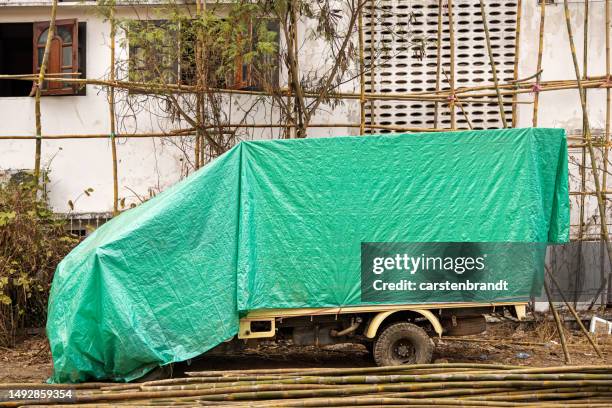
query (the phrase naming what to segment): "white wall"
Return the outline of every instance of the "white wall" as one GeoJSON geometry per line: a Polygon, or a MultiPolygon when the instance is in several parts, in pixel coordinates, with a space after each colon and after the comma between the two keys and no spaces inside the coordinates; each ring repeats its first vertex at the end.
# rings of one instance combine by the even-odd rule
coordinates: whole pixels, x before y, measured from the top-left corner
{"type": "MultiPolygon", "coordinates": [[[[42,148],[42,165],[51,167],[50,201],[56,211],[65,212],[69,210],[67,201],[77,199],[75,212],[104,212],[112,210],[112,169],[110,144],[108,139],[91,139],[83,140],[65,139],[61,140],[44,141],[42,148]],[[95,192],[89,197],[80,194],[86,188],[93,188],[95,192]]],[[[180,168],[176,159],[179,155],[173,148],[153,139],[119,140],[119,168],[120,196],[127,197],[127,203],[137,200],[132,190],[138,195],[146,196],[149,188],[162,189],[177,181],[180,175],[180,168]]],[[[43,135],[72,134],[101,134],[109,132],[109,112],[105,93],[95,86],[87,86],[87,96],[43,97],[41,105],[43,135]]],[[[92,11],[84,12],[80,7],[59,7],[57,19],[74,18],[87,23],[87,75],[92,78],[106,77],[110,59],[108,46],[109,26],[92,11]]],[[[28,97],[0,98],[0,135],[35,135],[34,98],[28,97]]],[[[0,144],[0,169],[32,169],[34,164],[34,141],[2,140],[0,144]]],[[[0,22],[27,22],[48,20],[49,9],[36,7],[2,8],[0,22]]],[[[143,121],[142,126],[146,129],[150,125],[143,121]]]]}
{"type": "MultiPolygon", "coordinates": [[[[561,4],[547,5],[546,10],[542,81],[575,79],[575,72],[571,54],[562,1],[561,4]]],[[[565,128],[569,134],[580,136],[582,129],[582,113],[578,90],[540,92],[538,127],[548,127],[565,128]]],[[[523,12],[521,32],[519,78],[527,77],[536,73],[539,36],[540,8],[535,1],[523,2],[523,12]]],[[[588,32],[588,76],[605,75],[605,2],[590,2],[588,32]]],[[[593,135],[602,135],[605,127],[606,93],[605,89],[591,89],[587,90],[589,119],[593,135]]],[[[583,74],[584,2],[570,2],[571,21],[577,55],[581,74],[583,74]]],[[[570,190],[576,191],[580,190],[580,179],[578,163],[582,163],[582,148],[571,148],[569,153],[570,159],[570,190]]],[[[533,104],[520,104],[519,109],[519,127],[532,127],[533,104]]],[[[585,220],[598,216],[596,197],[590,196],[585,199],[585,220]]],[[[578,196],[572,196],[572,235],[576,237],[579,221],[578,196]]],[[[587,235],[597,237],[599,233],[599,222],[593,222],[586,230],[587,235]]],[[[590,169],[587,169],[587,190],[594,191],[590,169]]],[[[533,94],[524,94],[518,99],[523,102],[533,102],[533,94]]],[[[570,140],[569,143],[578,144],[580,140],[570,140]]],[[[587,154],[587,166],[590,161],[587,154]]]]}
{"type": "MultiPolygon", "coordinates": [[[[69,212],[68,200],[75,201],[75,212],[107,212],[112,210],[112,169],[110,141],[106,139],[89,139],[85,140],[65,139],[42,142],[42,164],[50,168],[51,183],[49,195],[52,207],[59,212],[69,212]],[[81,193],[88,188],[93,188],[94,192],[90,197],[81,193]]],[[[148,197],[151,191],[158,192],[173,184],[186,174],[183,153],[168,139],[118,138],[119,197],[126,198],[126,208],[131,203],[139,203],[139,197],[148,197]]],[[[87,96],[42,97],[42,135],[79,134],[108,134],[110,127],[106,93],[98,87],[87,85],[87,96]]],[[[78,5],[60,5],[57,19],[74,18],[87,23],[87,77],[92,78],[108,78],[110,57],[109,40],[109,24],[96,14],[95,8],[78,5]]],[[[34,99],[30,97],[0,98],[0,135],[35,136],[34,99]]],[[[34,141],[0,140],[0,170],[13,169],[32,169],[34,164],[34,141]]],[[[141,112],[135,117],[120,121],[117,133],[130,133],[157,132],[178,127],[189,127],[184,123],[167,124],[150,112],[141,112]]],[[[0,22],[28,22],[49,20],[49,7],[3,7],[0,1],[0,22]]],[[[332,111],[323,108],[314,123],[344,122],[357,122],[359,116],[358,103],[350,101],[332,111]]],[[[301,45],[305,69],[320,63],[316,45],[307,38],[301,45]]],[[[117,17],[159,18],[158,14],[145,8],[124,7],[118,9],[117,17]]],[[[308,134],[313,137],[354,134],[359,130],[354,128],[313,128],[308,134]]],[[[241,130],[240,139],[264,138],[277,138],[281,132],[277,129],[241,130]]],[[[261,107],[251,115],[260,123],[273,123],[276,115],[261,107]]],[[[232,106],[248,105],[249,96],[232,96],[232,106]]],[[[118,60],[127,58],[127,50],[118,50],[118,60]]],[[[345,89],[354,90],[355,84],[348,84],[345,89]]],[[[117,113],[126,107],[118,105],[117,113]]],[[[240,113],[236,112],[233,117],[240,118],[240,113]]],[[[118,45],[121,41],[119,32],[118,45]]]]}
{"type": "MultiPolygon", "coordinates": [[[[51,203],[56,211],[68,212],[67,202],[81,196],[76,203],[76,212],[106,212],[112,209],[112,181],[110,144],[108,139],[94,139],[82,140],[66,139],[43,142],[43,165],[51,165],[51,203]],[[95,190],[89,198],[80,193],[89,186],[95,190]]],[[[185,174],[182,152],[165,139],[118,139],[119,175],[119,194],[127,203],[138,202],[137,196],[149,196],[149,190],[159,191],[176,182],[185,174]]],[[[97,87],[87,86],[87,96],[44,97],[42,101],[42,126],[44,135],[71,134],[109,133],[109,115],[105,92],[97,87]]],[[[76,18],[87,23],[87,76],[91,78],[107,78],[109,62],[109,25],[95,14],[94,8],[80,5],[60,5],[58,18],[76,18]]],[[[548,5],[547,10],[543,80],[574,79],[562,5],[548,5]]],[[[541,93],[539,126],[563,127],[574,133],[580,130],[582,119],[577,90],[541,93]]],[[[34,135],[34,99],[29,97],[0,98],[0,135],[34,135]]],[[[535,74],[539,23],[539,7],[535,1],[523,1],[520,56],[521,60],[519,78],[535,74]]],[[[589,56],[589,75],[604,74],[604,2],[592,2],[590,15],[589,56]]],[[[34,160],[34,140],[14,141],[0,140],[0,170],[15,168],[32,169],[34,160]]],[[[20,2],[0,0],[0,22],[27,22],[48,20],[49,7],[12,7],[20,2]]],[[[347,100],[334,109],[324,106],[313,123],[359,123],[359,105],[357,100],[347,100]]],[[[306,70],[319,66],[324,59],[318,44],[307,35],[308,27],[302,26],[300,31],[302,67],[306,70]]],[[[138,132],[157,131],[166,126],[153,115],[142,112],[135,119],[122,122],[119,132],[138,132]]],[[[605,117],[605,90],[589,90],[590,123],[594,129],[603,129],[605,117]]],[[[571,3],[576,44],[579,59],[582,64],[582,3],[571,3]]],[[[313,128],[308,132],[311,137],[358,134],[358,127],[343,128],[313,128]]],[[[279,129],[261,129],[243,132],[241,138],[273,138],[279,135],[279,129]]],[[[520,104],[518,126],[531,127],[532,104],[520,104]]],[[[119,17],[148,14],[144,8],[123,7],[119,9],[119,17]]],[[[259,123],[274,121],[274,114],[262,108],[253,115],[259,123]]],[[[342,91],[358,91],[358,80],[342,85],[342,91]]],[[[588,216],[596,213],[595,201],[591,196],[587,201],[588,216]]],[[[581,161],[581,149],[573,149],[570,153],[572,160],[581,161]]],[[[521,102],[532,102],[533,94],[525,94],[520,97],[521,102]]],[[[233,97],[232,106],[239,105],[246,97],[233,97]]],[[[578,223],[577,211],[572,212],[572,223],[578,223]]],[[[578,177],[572,177],[572,186],[577,189],[578,177]]],[[[573,174],[577,175],[577,165],[571,165],[573,174]]],[[[119,53],[119,59],[127,56],[124,51],[119,53]]],[[[152,12],[151,18],[159,16],[152,12]]],[[[31,4],[41,3],[31,0],[31,4]]]]}

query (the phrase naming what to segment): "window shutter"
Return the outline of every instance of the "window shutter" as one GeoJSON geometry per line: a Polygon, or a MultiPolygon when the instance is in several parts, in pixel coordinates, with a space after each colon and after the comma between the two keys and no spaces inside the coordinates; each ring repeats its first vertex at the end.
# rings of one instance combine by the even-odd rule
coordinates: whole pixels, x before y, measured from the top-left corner
{"type": "MultiPolygon", "coordinates": [[[[60,20],[56,21],[55,33],[52,39],[46,71],[46,75],[64,78],[77,78],[78,66],[78,24],[76,19],[60,20]]],[[[34,34],[33,37],[33,72],[38,75],[43,58],[50,24],[49,22],[38,22],[33,25],[34,34]]],[[[78,86],[74,84],[63,82],[45,80],[41,90],[43,95],[61,95],[74,94],[78,86]]]]}

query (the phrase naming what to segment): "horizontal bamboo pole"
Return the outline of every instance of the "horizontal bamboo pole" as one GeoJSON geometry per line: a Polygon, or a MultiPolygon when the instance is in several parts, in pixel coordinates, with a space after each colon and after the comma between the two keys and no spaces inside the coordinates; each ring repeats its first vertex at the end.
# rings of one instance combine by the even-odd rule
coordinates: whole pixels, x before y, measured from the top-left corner
{"type": "MultiPolygon", "coordinates": [[[[128,133],[116,134],[115,137],[120,138],[144,138],[167,137],[176,137],[193,136],[196,132],[192,129],[178,131],[150,133],[128,133]]],[[[374,129],[387,130],[395,132],[421,132],[425,133],[448,132],[450,129],[421,128],[372,124],[367,126],[374,129]]],[[[65,134],[61,135],[42,135],[42,140],[81,139],[100,139],[109,138],[110,134],[65,134]]],[[[222,126],[223,129],[234,128],[288,128],[293,125],[288,124],[226,124],[222,126]]],[[[358,128],[360,124],[344,123],[332,123],[330,124],[310,124],[306,127],[313,128],[358,128]]],[[[29,135],[0,135],[0,140],[34,140],[37,136],[29,135]]],[[[593,147],[612,147],[612,143],[593,143],[593,147]]],[[[573,144],[568,144],[568,148],[580,148],[585,144],[575,143],[573,144]]],[[[568,136],[567,140],[582,140],[582,137],[572,137],[568,136]]],[[[214,126],[206,126],[207,129],[218,129],[214,126]]],[[[228,129],[225,132],[231,133],[228,129]]]]}
{"type": "MultiPolygon", "coordinates": [[[[114,135],[117,138],[138,138],[161,137],[166,137],[187,136],[195,134],[195,129],[185,129],[179,131],[151,133],[123,133],[114,135]]],[[[206,129],[231,128],[287,128],[293,126],[289,124],[224,124],[220,126],[205,126],[206,129]]],[[[43,135],[42,140],[47,139],[51,140],[58,139],[88,139],[109,138],[109,134],[67,134],[65,135],[43,135]]],[[[386,125],[371,125],[376,129],[409,132],[440,132],[445,129],[421,128],[386,125]]],[[[331,123],[329,124],[321,123],[319,124],[309,124],[308,127],[313,128],[359,128],[360,124],[350,123],[331,123]]],[[[36,136],[28,135],[0,135],[0,140],[29,140],[36,139],[36,136]]]]}
{"type": "Polygon", "coordinates": [[[444,368],[451,372],[455,369],[462,368],[496,370],[507,370],[521,368],[522,366],[493,364],[465,363],[443,363],[434,365],[428,364],[417,364],[400,366],[382,367],[337,368],[302,368],[280,369],[273,369],[237,370],[223,371],[216,375],[216,371],[200,371],[185,372],[189,376],[199,376],[205,373],[209,376],[220,376],[236,375],[245,374],[250,375],[259,373],[269,375],[286,374],[290,369],[289,373],[316,375],[339,375],[348,373],[355,374],[378,373],[392,371],[401,371],[436,368],[444,368]]]}
{"type": "MultiPolygon", "coordinates": [[[[122,81],[113,81],[93,79],[54,78],[54,82],[62,82],[87,85],[94,85],[149,92],[153,94],[158,93],[195,93],[204,91],[195,86],[122,81]]],[[[367,100],[391,100],[428,101],[450,103],[451,92],[448,90],[395,93],[377,93],[365,92],[363,97],[367,100]]],[[[498,95],[495,86],[488,85],[469,87],[463,87],[455,89],[455,95],[461,95],[462,99],[467,98],[470,103],[494,103],[498,95]],[[468,98],[491,98],[491,100],[474,100],[468,98]],[[495,90],[492,92],[479,92],[479,91],[495,90]]],[[[514,82],[510,83],[499,84],[500,96],[528,93],[533,93],[536,82],[514,82]]],[[[543,81],[538,84],[540,92],[574,89],[578,87],[577,80],[565,80],[543,81]]],[[[593,76],[581,81],[582,88],[611,88],[612,84],[605,76],[593,76]]],[[[209,92],[225,94],[271,96],[268,92],[214,88],[206,88],[209,92]]],[[[336,92],[326,96],[332,99],[354,99],[358,100],[363,96],[359,93],[351,92],[336,92]]],[[[23,75],[11,76],[0,75],[0,79],[10,79],[36,81],[34,76],[23,75]]],[[[319,97],[317,93],[305,93],[305,97],[319,97]]],[[[288,96],[288,89],[281,89],[280,94],[288,96]]]]}

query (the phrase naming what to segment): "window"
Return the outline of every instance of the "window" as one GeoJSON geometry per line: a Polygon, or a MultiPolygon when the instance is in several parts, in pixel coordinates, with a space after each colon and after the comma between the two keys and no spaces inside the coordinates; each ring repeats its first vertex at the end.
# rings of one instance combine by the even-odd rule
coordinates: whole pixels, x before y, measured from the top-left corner
{"type": "MultiPolygon", "coordinates": [[[[32,49],[33,35],[32,24],[24,23],[12,23],[10,24],[0,24],[0,73],[9,75],[24,74],[32,73],[33,57],[32,49]]],[[[27,81],[19,80],[0,80],[0,96],[4,97],[23,96],[28,96],[32,87],[32,83],[27,81]]]]}
{"type": "MultiPolygon", "coordinates": [[[[51,40],[46,72],[51,77],[55,75],[64,78],[72,78],[70,74],[78,72],[78,25],[76,20],[58,20],[56,24],[54,35],[51,40]]],[[[34,69],[34,73],[38,74],[42,64],[49,31],[49,22],[34,23],[34,46],[35,48],[33,65],[34,69]]],[[[44,81],[42,85],[42,94],[47,95],[75,94],[75,86],[69,83],[54,81],[44,81]]]]}
{"type": "Polygon", "coordinates": [[[66,230],[70,232],[74,236],[80,238],[85,238],[102,225],[112,219],[112,214],[108,213],[70,213],[66,215],[66,230]]]}
{"type": "MultiPolygon", "coordinates": [[[[48,34],[49,22],[39,23],[6,23],[0,24],[0,74],[22,74],[39,73],[48,34]]],[[[52,40],[46,73],[51,75],[79,73],[79,75],[62,75],[62,77],[82,78],[86,77],[86,23],[79,23],[75,20],[58,20],[54,36],[52,40]]],[[[32,90],[32,82],[20,80],[1,80],[0,85],[0,97],[14,97],[30,95],[32,90]]],[[[56,81],[45,81],[42,90],[42,95],[85,95],[85,87],[56,81]]]]}
{"type": "Polygon", "coordinates": [[[177,82],[178,66],[178,45],[177,30],[172,27],[169,22],[160,20],[131,21],[128,28],[129,50],[129,80],[136,82],[152,82],[164,84],[172,84],[177,82]]]}
{"type": "MultiPolygon", "coordinates": [[[[182,29],[180,24],[171,23],[167,21],[152,20],[148,21],[135,21],[130,24],[128,30],[129,52],[129,77],[131,81],[175,84],[179,81],[186,85],[194,85],[197,78],[196,71],[195,48],[196,39],[192,30],[182,29]]],[[[265,74],[265,79],[276,84],[278,80],[278,64],[275,58],[269,56],[246,63],[243,57],[238,57],[234,63],[235,69],[230,73],[221,77],[217,74],[216,69],[222,62],[222,57],[218,55],[204,55],[208,72],[207,76],[209,83],[218,88],[260,90],[264,87],[261,80],[265,74]]],[[[275,32],[277,43],[279,27],[277,22],[269,22],[268,30],[275,32]]],[[[248,40],[253,48],[258,40],[251,26],[248,40]]]]}
{"type": "MultiPolygon", "coordinates": [[[[246,64],[241,56],[237,58],[233,86],[231,87],[235,89],[252,90],[263,90],[263,83],[278,85],[278,61],[271,55],[266,55],[246,64]]],[[[278,41],[279,35],[279,22],[271,19],[267,24],[267,30],[276,34],[276,44],[277,50],[279,45],[278,41]]],[[[250,38],[248,39],[251,49],[257,46],[259,40],[257,32],[254,30],[252,25],[250,25],[250,38]]]]}

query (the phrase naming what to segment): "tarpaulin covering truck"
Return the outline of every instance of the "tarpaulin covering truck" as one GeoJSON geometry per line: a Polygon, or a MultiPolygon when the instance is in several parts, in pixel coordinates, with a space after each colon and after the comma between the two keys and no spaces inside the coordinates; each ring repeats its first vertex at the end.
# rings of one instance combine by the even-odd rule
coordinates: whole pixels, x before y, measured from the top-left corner
{"type": "Polygon", "coordinates": [[[494,248],[490,245],[542,245],[567,242],[569,233],[569,208],[566,140],[564,131],[555,129],[505,129],[499,130],[243,142],[192,175],[147,202],[109,221],[76,247],[58,266],[52,286],[47,327],[54,363],[53,382],[74,382],[98,379],[125,381],[137,379],[156,367],[190,359],[228,341],[289,336],[297,345],[357,341],[369,345],[379,365],[428,361],[433,350],[427,331],[436,334],[479,331],[483,313],[507,308],[520,318],[526,301],[542,281],[541,255],[524,258],[524,250],[494,248]],[[505,254],[504,267],[481,270],[486,254],[472,259],[461,254],[474,253],[474,246],[488,245],[496,255],[505,254]],[[428,244],[444,255],[455,263],[450,272],[439,266],[423,270],[430,257],[428,244]],[[412,258],[393,245],[420,245],[412,258]],[[382,282],[388,273],[407,273],[395,282],[382,282]],[[371,251],[387,251],[388,257],[368,258],[371,251]],[[421,263],[421,269],[407,272],[412,262],[421,263]],[[485,285],[483,290],[465,290],[476,283],[485,285]],[[382,285],[395,288],[377,297],[382,285]]]}

